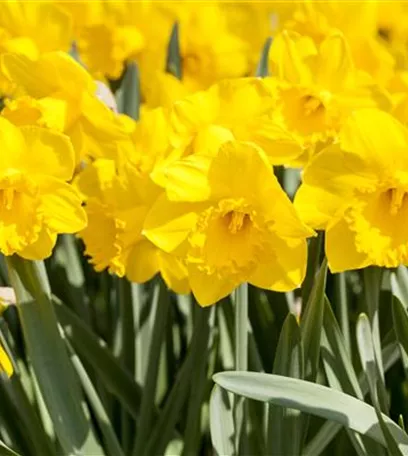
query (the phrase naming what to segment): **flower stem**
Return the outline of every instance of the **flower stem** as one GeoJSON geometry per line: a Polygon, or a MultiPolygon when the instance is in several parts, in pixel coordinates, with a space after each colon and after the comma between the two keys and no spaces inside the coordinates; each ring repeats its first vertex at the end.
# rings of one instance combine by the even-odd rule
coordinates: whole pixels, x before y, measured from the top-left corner
{"type": "MultiPolygon", "coordinates": [[[[235,292],[235,370],[246,371],[248,368],[248,285],[244,283],[239,286],[235,292]]],[[[236,450],[236,454],[244,454],[244,449],[246,446],[246,434],[245,430],[246,414],[246,406],[242,397],[236,397],[234,404],[235,443],[236,450]]]]}

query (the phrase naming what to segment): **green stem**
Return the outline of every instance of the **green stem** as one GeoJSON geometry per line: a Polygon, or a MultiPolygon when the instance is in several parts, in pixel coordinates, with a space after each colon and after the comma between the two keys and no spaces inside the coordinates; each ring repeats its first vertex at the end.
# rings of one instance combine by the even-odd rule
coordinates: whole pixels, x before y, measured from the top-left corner
{"type": "Polygon", "coordinates": [[[380,324],[379,315],[380,294],[382,274],[382,269],[375,267],[368,267],[363,270],[365,306],[370,324],[375,358],[377,368],[378,382],[377,387],[378,399],[382,412],[388,415],[389,409],[388,399],[385,385],[384,370],[381,346],[380,324]]]}
{"type": "Polygon", "coordinates": [[[149,362],[146,374],[145,385],[143,392],[139,423],[133,455],[139,455],[143,453],[146,443],[152,430],[152,421],[155,403],[155,398],[157,381],[160,359],[161,348],[164,339],[170,302],[169,295],[162,280],[159,280],[155,286],[153,300],[153,305],[155,309],[155,318],[153,331],[149,353],[149,362]]]}
{"type": "Polygon", "coordinates": [[[318,272],[320,264],[320,258],[323,242],[323,233],[320,232],[317,237],[312,238],[309,240],[308,251],[308,256],[306,276],[303,283],[301,289],[302,301],[304,307],[308,301],[314,282],[317,271],[318,272]]]}
{"type": "Polygon", "coordinates": [[[346,349],[351,358],[351,342],[349,320],[349,312],[347,298],[346,278],[345,273],[341,273],[334,276],[336,293],[337,303],[336,309],[337,311],[337,316],[340,323],[341,330],[344,338],[346,349]]]}
{"type": "Polygon", "coordinates": [[[133,310],[134,326],[135,336],[136,338],[134,342],[135,346],[135,379],[138,384],[142,385],[144,381],[145,373],[144,364],[145,366],[145,354],[144,345],[141,337],[142,325],[143,325],[142,318],[142,308],[143,310],[142,301],[142,285],[134,283],[131,284],[132,298],[133,310]]]}
{"type": "MultiPolygon", "coordinates": [[[[127,370],[133,378],[135,374],[135,342],[136,336],[135,332],[131,285],[127,279],[122,278],[117,281],[117,301],[119,305],[119,318],[117,330],[117,334],[119,347],[118,353],[120,361],[125,370],[127,370]]],[[[121,439],[122,445],[126,453],[130,452],[133,444],[134,426],[134,422],[127,410],[121,407],[121,439]]]]}
{"type": "MultiPolygon", "coordinates": [[[[248,368],[248,285],[244,283],[239,286],[235,292],[235,370],[246,371],[248,368]]],[[[245,448],[246,439],[245,424],[247,416],[244,398],[235,396],[234,409],[235,439],[236,454],[242,454],[241,448],[245,448]]]]}
{"type": "Polygon", "coordinates": [[[211,308],[202,308],[198,306],[195,308],[196,318],[196,322],[194,326],[195,330],[199,332],[199,337],[196,344],[201,348],[201,352],[194,357],[193,362],[190,389],[190,394],[187,415],[187,424],[185,432],[185,438],[182,456],[186,456],[199,454],[200,436],[201,412],[205,392],[208,380],[206,369],[208,358],[208,348],[210,332],[210,327],[208,323],[211,318],[211,312],[215,309],[211,308]]]}
{"type": "MultiPolygon", "coordinates": [[[[209,309],[202,309],[199,313],[195,315],[194,328],[193,335],[189,346],[187,355],[179,371],[161,412],[156,422],[156,424],[150,436],[144,452],[142,456],[160,455],[165,454],[165,450],[174,432],[175,427],[180,418],[180,413],[185,402],[190,387],[195,388],[196,386],[192,381],[191,376],[194,371],[193,366],[194,360],[201,357],[203,352],[203,346],[205,346],[205,340],[208,340],[209,324],[208,320],[210,315],[209,309]]],[[[197,452],[188,454],[199,454],[197,452]]]]}

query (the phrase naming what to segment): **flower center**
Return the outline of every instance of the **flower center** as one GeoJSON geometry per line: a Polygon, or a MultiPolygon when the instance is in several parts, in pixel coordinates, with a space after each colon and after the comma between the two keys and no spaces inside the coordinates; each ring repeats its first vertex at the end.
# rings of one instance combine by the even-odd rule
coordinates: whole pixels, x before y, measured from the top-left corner
{"type": "Polygon", "coordinates": [[[324,111],[325,107],[321,100],[314,96],[310,95],[307,95],[302,98],[303,105],[305,116],[310,116],[320,114],[324,111]]]}
{"type": "Polygon", "coordinates": [[[7,210],[9,212],[12,208],[14,199],[15,199],[17,195],[15,190],[11,188],[6,188],[8,189],[0,189],[0,198],[1,206],[7,210]]]}
{"type": "Polygon", "coordinates": [[[244,230],[248,227],[251,221],[250,215],[246,213],[237,211],[230,211],[225,214],[223,218],[228,228],[228,231],[232,234],[236,234],[244,230]]]}
{"type": "Polygon", "coordinates": [[[403,189],[397,188],[393,188],[388,190],[387,189],[386,195],[389,200],[390,207],[390,211],[391,215],[396,215],[402,207],[404,203],[405,202],[406,202],[407,193],[403,189]]]}

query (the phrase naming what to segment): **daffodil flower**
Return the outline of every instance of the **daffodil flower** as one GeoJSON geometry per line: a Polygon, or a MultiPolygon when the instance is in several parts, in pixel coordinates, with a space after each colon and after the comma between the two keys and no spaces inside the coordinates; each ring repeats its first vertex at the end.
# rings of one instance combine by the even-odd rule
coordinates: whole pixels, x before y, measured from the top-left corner
{"type": "Polygon", "coordinates": [[[66,136],[38,127],[16,127],[4,118],[0,118],[0,134],[2,149],[0,160],[0,251],[5,255],[17,254],[26,259],[42,259],[50,256],[58,233],[74,233],[83,229],[86,224],[86,215],[81,206],[80,195],[66,182],[72,179],[75,163],[72,145],[66,136]]]}
{"type": "Polygon", "coordinates": [[[295,198],[295,205],[304,221],[314,228],[326,230],[326,252],[330,269],[335,272],[362,268],[371,265],[393,267],[408,263],[408,236],[405,229],[405,225],[408,215],[408,130],[390,115],[379,110],[363,109],[352,114],[340,132],[340,144],[328,147],[313,159],[304,171],[303,182],[295,198]]]}
{"type": "Polygon", "coordinates": [[[143,232],[147,238],[164,251],[182,255],[186,262],[191,289],[200,305],[210,305],[232,292],[240,283],[247,282],[262,288],[280,291],[292,290],[300,285],[305,273],[307,249],[306,238],[314,233],[299,220],[290,201],[279,185],[265,154],[258,146],[248,142],[231,141],[223,144],[214,158],[195,155],[169,168],[166,193],[157,199],[146,219],[143,232]]]}
{"type": "Polygon", "coordinates": [[[169,287],[180,294],[189,292],[186,268],[178,258],[159,249],[142,234],[143,223],[150,208],[161,191],[151,180],[148,174],[143,174],[128,161],[118,168],[113,160],[98,159],[81,173],[77,180],[78,187],[86,199],[86,210],[88,217],[88,226],[79,234],[85,243],[86,252],[96,271],[101,271],[105,269],[121,277],[125,275],[129,280],[139,283],[146,282],[159,272],[169,287]]]}
{"type": "Polygon", "coordinates": [[[19,124],[27,124],[32,120],[33,112],[38,119],[36,123],[65,133],[71,138],[76,154],[76,164],[86,157],[110,157],[118,155],[121,141],[126,142],[127,137],[118,118],[98,97],[98,83],[92,79],[89,73],[68,55],[61,52],[53,52],[42,55],[36,62],[22,55],[10,54],[4,55],[2,59],[2,68],[9,79],[26,92],[28,96],[36,100],[29,105],[27,101],[16,100],[8,106],[9,110],[3,114],[19,124]],[[16,111],[13,115],[11,111],[16,111]]]}
{"type": "Polygon", "coordinates": [[[380,91],[369,77],[356,70],[347,42],[342,34],[338,32],[332,33],[317,46],[310,37],[291,32],[285,31],[275,39],[271,49],[272,72],[274,76],[265,80],[265,84],[270,86],[271,91],[278,94],[277,108],[272,115],[286,129],[297,137],[304,149],[304,153],[300,155],[294,163],[304,165],[310,157],[323,146],[335,141],[343,122],[354,109],[365,107],[390,107],[387,96],[380,96],[380,91]]]}

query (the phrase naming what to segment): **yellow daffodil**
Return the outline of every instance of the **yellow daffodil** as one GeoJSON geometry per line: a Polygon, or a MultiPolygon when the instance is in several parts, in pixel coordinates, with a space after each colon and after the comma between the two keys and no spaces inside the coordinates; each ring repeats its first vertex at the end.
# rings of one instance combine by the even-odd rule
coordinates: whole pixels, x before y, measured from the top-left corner
{"type": "Polygon", "coordinates": [[[86,224],[86,215],[82,208],[79,194],[66,182],[72,178],[75,163],[72,145],[66,136],[37,127],[24,127],[18,128],[5,119],[0,117],[0,134],[2,146],[2,153],[0,159],[0,251],[5,255],[18,254],[27,259],[41,259],[50,256],[58,233],[72,233],[82,230],[86,224]]]}
{"type": "MultiPolygon", "coordinates": [[[[0,2],[0,56],[6,53],[16,53],[24,55],[32,59],[37,59],[44,53],[57,50],[68,51],[71,46],[72,33],[70,15],[65,12],[59,7],[51,2],[47,1],[4,1],[0,2]]],[[[10,93],[13,89],[13,84],[0,72],[0,92],[4,94],[10,93]]]]}
{"type": "Polygon", "coordinates": [[[218,3],[196,3],[186,21],[180,20],[180,49],[182,61],[182,68],[183,80],[187,86],[197,89],[207,88],[219,80],[226,78],[244,76],[249,70],[248,46],[246,42],[242,40],[228,30],[225,14],[218,3]],[[217,30],[216,35],[213,30],[217,30]]]}
{"type": "Polygon", "coordinates": [[[166,158],[157,164],[152,174],[153,179],[160,185],[165,186],[166,178],[166,167],[178,160],[183,159],[191,155],[216,155],[221,144],[234,139],[253,142],[263,148],[273,164],[285,164],[302,153],[301,145],[294,135],[288,132],[276,121],[272,119],[272,114],[276,106],[276,96],[262,80],[257,78],[243,78],[234,80],[225,80],[213,86],[206,91],[198,92],[175,103],[168,114],[170,143],[169,152],[166,158]]]}
{"type": "Polygon", "coordinates": [[[192,156],[177,167],[169,177],[165,193],[158,198],[147,217],[143,231],[147,238],[164,251],[183,255],[187,265],[191,289],[199,303],[204,306],[212,304],[230,293],[242,282],[248,282],[258,287],[281,291],[292,290],[301,284],[305,272],[307,248],[306,238],[313,233],[302,224],[289,200],[279,185],[266,156],[260,148],[250,143],[231,141],[222,145],[215,158],[192,156]]]}
{"type": "Polygon", "coordinates": [[[259,61],[261,51],[268,37],[274,36],[290,16],[293,12],[293,4],[290,2],[284,2],[276,1],[270,2],[248,1],[240,1],[238,2],[221,2],[221,6],[225,13],[228,26],[232,33],[236,34],[244,41],[248,43],[248,50],[251,69],[251,74],[253,74],[259,61]]]}
{"type": "Polygon", "coordinates": [[[381,85],[385,84],[392,77],[395,61],[382,41],[378,39],[378,9],[381,2],[374,1],[348,2],[337,0],[325,0],[321,1],[301,0],[293,9],[291,18],[284,23],[284,27],[310,37],[318,45],[335,32],[339,31],[344,34],[350,47],[351,53],[358,68],[368,73],[381,85]]]}
{"type": "Polygon", "coordinates": [[[139,20],[142,12],[143,6],[142,2],[101,2],[103,11],[99,23],[82,28],[79,35],[78,44],[81,59],[86,65],[92,73],[99,73],[111,79],[117,79],[121,76],[126,61],[135,59],[143,48],[145,43],[145,40],[141,30],[135,23],[135,19],[139,20]]]}
{"type": "Polygon", "coordinates": [[[298,159],[302,165],[315,150],[323,145],[334,141],[344,120],[354,108],[375,107],[380,101],[385,108],[387,104],[387,97],[380,97],[380,93],[368,77],[355,69],[347,44],[343,36],[337,33],[328,37],[317,47],[309,37],[285,31],[275,39],[271,50],[272,72],[276,77],[267,78],[265,83],[270,85],[272,91],[278,91],[279,103],[273,115],[288,131],[296,135],[307,152],[298,159]]]}
{"type": "Polygon", "coordinates": [[[405,229],[405,222],[408,212],[408,130],[390,115],[378,110],[364,109],[355,112],[345,124],[340,134],[340,144],[327,148],[317,155],[305,169],[303,182],[295,198],[295,204],[304,221],[313,227],[326,230],[326,252],[330,269],[334,272],[362,268],[369,265],[395,267],[401,264],[408,264],[408,236],[405,229]]]}
{"type": "Polygon", "coordinates": [[[142,283],[152,278],[159,271],[170,288],[179,293],[185,293],[189,291],[187,278],[187,271],[180,261],[174,256],[161,251],[142,235],[142,228],[146,214],[160,192],[159,188],[154,185],[147,174],[141,174],[134,166],[127,163],[117,170],[114,160],[98,159],[80,174],[77,183],[79,188],[86,198],[86,209],[88,216],[88,225],[80,234],[86,245],[86,253],[97,271],[107,269],[112,273],[122,276],[126,275],[128,279],[135,282],[142,283]]]}
{"type": "Polygon", "coordinates": [[[98,85],[85,70],[69,56],[61,52],[43,54],[36,62],[24,56],[9,54],[3,55],[2,66],[9,79],[23,89],[28,95],[36,101],[18,100],[10,104],[3,115],[21,125],[36,118],[36,124],[53,128],[68,135],[71,139],[77,154],[76,159],[77,164],[86,156],[96,157],[111,156],[117,156],[120,141],[126,141],[126,135],[117,117],[97,96],[98,85]]]}

